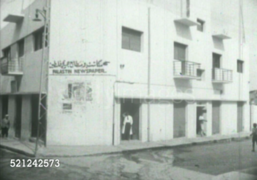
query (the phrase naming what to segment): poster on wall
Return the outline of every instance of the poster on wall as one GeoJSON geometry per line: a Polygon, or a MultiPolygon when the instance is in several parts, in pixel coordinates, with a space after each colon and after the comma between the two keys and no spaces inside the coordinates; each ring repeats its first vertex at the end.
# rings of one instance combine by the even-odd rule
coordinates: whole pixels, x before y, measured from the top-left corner
{"type": "Polygon", "coordinates": [[[108,65],[110,62],[109,61],[97,60],[91,62],[77,61],[78,60],[72,61],[63,60],[59,60],[57,61],[49,62],[49,75],[76,75],[95,74],[103,74],[107,73],[107,70],[106,69],[108,65]]]}
{"type": "Polygon", "coordinates": [[[64,113],[70,113],[77,109],[77,110],[83,108],[81,109],[85,110],[87,101],[88,102],[92,102],[93,100],[93,93],[92,82],[88,81],[86,82],[68,82],[64,91],[63,90],[62,99],[62,109],[64,113]]]}

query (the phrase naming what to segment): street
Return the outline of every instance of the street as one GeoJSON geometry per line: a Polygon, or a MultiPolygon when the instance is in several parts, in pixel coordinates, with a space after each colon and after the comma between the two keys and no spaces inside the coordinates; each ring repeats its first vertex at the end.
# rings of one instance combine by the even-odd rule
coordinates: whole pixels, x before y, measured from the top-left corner
{"type": "MultiPolygon", "coordinates": [[[[65,157],[59,158],[51,157],[51,159],[60,159],[60,167],[45,168],[33,167],[29,168],[15,167],[10,167],[10,159],[28,159],[28,157],[2,149],[0,149],[0,179],[4,180],[25,179],[23,180],[42,179],[56,180],[63,179],[83,179],[96,180],[100,179],[109,180],[127,180],[170,179],[176,180],[181,179],[189,172],[195,174],[199,173],[211,177],[234,171],[242,172],[249,175],[255,175],[257,178],[257,152],[251,152],[251,140],[245,140],[237,142],[231,142],[215,143],[200,145],[196,145],[172,148],[168,148],[155,150],[146,150],[138,152],[119,154],[95,156],[83,157],[65,157]]],[[[194,177],[187,177],[186,179],[194,179],[194,177]]]]}

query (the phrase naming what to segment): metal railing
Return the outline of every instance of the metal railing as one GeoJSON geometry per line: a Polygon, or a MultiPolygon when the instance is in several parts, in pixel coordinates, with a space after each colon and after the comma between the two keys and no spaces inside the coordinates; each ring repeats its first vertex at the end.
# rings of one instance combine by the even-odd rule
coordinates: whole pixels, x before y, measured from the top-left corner
{"type": "Polygon", "coordinates": [[[233,71],[231,70],[220,68],[214,68],[213,71],[212,77],[213,81],[228,82],[232,82],[233,80],[233,71]]]}
{"type": "Polygon", "coordinates": [[[192,77],[199,78],[198,73],[199,68],[200,70],[200,63],[197,63],[188,61],[174,60],[173,63],[173,73],[175,77],[183,77],[187,76],[188,77],[192,77]]]}
{"type": "Polygon", "coordinates": [[[14,58],[10,59],[4,58],[0,59],[1,73],[1,74],[5,75],[7,74],[11,74],[15,75],[16,73],[19,74],[23,73],[23,57],[18,57],[20,58],[14,58]]]}

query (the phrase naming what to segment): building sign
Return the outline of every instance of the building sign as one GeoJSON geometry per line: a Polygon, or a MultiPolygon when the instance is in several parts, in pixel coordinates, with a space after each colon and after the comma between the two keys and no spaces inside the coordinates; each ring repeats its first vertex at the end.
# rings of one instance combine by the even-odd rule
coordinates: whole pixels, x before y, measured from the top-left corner
{"type": "Polygon", "coordinates": [[[101,60],[97,60],[92,62],[74,61],[70,61],[62,60],[64,61],[59,61],[49,62],[49,74],[56,75],[72,75],[95,74],[102,74],[107,73],[106,70],[106,65],[107,67],[110,62],[101,60]]]}

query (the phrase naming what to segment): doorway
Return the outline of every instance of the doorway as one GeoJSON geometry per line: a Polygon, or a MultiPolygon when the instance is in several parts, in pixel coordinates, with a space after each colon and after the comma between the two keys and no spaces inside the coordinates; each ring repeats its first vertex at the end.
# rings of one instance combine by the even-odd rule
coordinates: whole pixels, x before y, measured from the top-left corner
{"type": "Polygon", "coordinates": [[[22,96],[18,95],[17,95],[15,99],[16,101],[16,107],[15,122],[15,136],[16,138],[20,138],[21,136],[21,117],[22,111],[21,113],[22,109],[22,96]]]}
{"type": "Polygon", "coordinates": [[[220,108],[221,102],[217,101],[213,101],[212,104],[212,132],[213,136],[215,134],[219,134],[220,132],[220,108]]]}
{"type": "Polygon", "coordinates": [[[185,137],[186,133],[186,107],[187,103],[184,101],[177,101],[179,102],[174,102],[174,123],[173,134],[174,138],[185,137]]]}
{"type": "Polygon", "coordinates": [[[204,106],[197,106],[196,121],[196,133],[197,135],[201,135],[201,131],[205,132],[203,133],[206,134],[206,112],[207,114],[206,109],[206,107],[204,106]]]}
{"type": "Polygon", "coordinates": [[[132,127],[132,134],[130,137],[131,140],[140,140],[140,108],[141,104],[140,104],[139,100],[129,99],[124,99],[122,100],[121,101],[121,107],[120,120],[121,138],[122,142],[124,140],[126,140],[126,138],[122,132],[123,124],[124,120],[123,113],[127,112],[133,119],[133,123],[131,127],[132,127]]]}
{"type": "Polygon", "coordinates": [[[8,114],[8,96],[2,96],[2,117],[3,119],[5,115],[8,114]]]}
{"type": "Polygon", "coordinates": [[[38,122],[38,103],[39,95],[31,95],[31,114],[32,112],[31,117],[32,117],[31,122],[32,120],[31,125],[31,137],[35,137],[37,136],[38,122]]]}
{"type": "Polygon", "coordinates": [[[220,63],[221,55],[214,53],[213,54],[213,68],[220,68],[221,64],[220,63]]]}
{"type": "Polygon", "coordinates": [[[244,103],[242,102],[238,102],[237,105],[237,132],[242,132],[243,130],[243,107],[244,103]]]}

